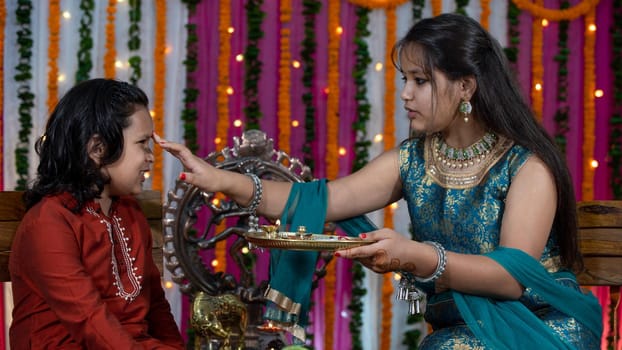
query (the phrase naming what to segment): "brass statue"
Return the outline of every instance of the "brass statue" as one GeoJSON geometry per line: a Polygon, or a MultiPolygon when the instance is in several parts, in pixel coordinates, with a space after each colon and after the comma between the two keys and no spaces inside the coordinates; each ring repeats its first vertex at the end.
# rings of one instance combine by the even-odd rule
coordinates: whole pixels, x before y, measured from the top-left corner
{"type": "Polygon", "coordinates": [[[195,349],[200,349],[201,339],[203,337],[208,341],[214,338],[222,339],[222,344],[221,349],[226,350],[232,350],[230,338],[233,334],[238,334],[237,350],[244,349],[245,338],[244,336],[247,325],[247,311],[246,306],[235,294],[223,294],[215,296],[199,291],[195,295],[192,307],[191,325],[196,332],[195,349]]]}

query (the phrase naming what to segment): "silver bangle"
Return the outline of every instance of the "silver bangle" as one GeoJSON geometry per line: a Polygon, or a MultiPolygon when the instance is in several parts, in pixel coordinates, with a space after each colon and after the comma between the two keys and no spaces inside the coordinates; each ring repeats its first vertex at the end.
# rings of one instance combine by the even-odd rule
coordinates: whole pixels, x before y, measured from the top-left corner
{"type": "Polygon", "coordinates": [[[252,173],[243,174],[251,178],[254,186],[253,197],[250,203],[247,207],[241,207],[246,211],[248,211],[251,215],[256,216],[256,211],[260,204],[262,200],[263,190],[262,182],[256,174],[252,173]]]}
{"type": "Polygon", "coordinates": [[[440,244],[436,242],[430,241],[425,241],[422,243],[428,244],[435,248],[438,258],[437,265],[436,269],[433,274],[428,277],[424,278],[416,276],[413,276],[417,282],[424,283],[433,282],[437,280],[442,275],[445,270],[447,261],[445,248],[440,244]]]}

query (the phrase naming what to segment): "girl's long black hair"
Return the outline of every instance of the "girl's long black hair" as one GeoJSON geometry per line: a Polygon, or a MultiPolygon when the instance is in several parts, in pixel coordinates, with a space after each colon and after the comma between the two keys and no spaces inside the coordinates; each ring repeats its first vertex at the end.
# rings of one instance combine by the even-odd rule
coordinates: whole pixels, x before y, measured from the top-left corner
{"type": "Polygon", "coordinates": [[[484,125],[496,133],[505,136],[534,153],[548,166],[555,180],[557,192],[557,207],[552,230],[559,245],[562,264],[568,268],[582,268],[582,263],[577,240],[578,230],[575,197],[571,177],[563,156],[550,136],[536,119],[520,90],[513,73],[499,43],[474,20],[466,16],[457,14],[443,14],[436,17],[419,20],[395,46],[393,50],[393,58],[395,66],[400,69],[398,60],[399,54],[415,47],[422,48],[426,73],[431,77],[434,70],[442,71],[449,80],[454,81],[464,77],[475,76],[477,88],[471,100],[475,116],[481,119],[484,125]]]}
{"type": "Polygon", "coordinates": [[[140,88],[127,83],[110,79],[93,79],[79,83],[73,87],[62,97],[49,117],[44,134],[35,144],[35,149],[40,158],[35,181],[30,189],[25,192],[24,197],[28,210],[45,196],[69,192],[76,200],[76,205],[71,210],[80,211],[86,202],[99,196],[108,180],[100,170],[101,167],[112,163],[120,158],[124,147],[123,130],[130,125],[130,117],[140,107],[148,108],[148,98],[140,88]],[[89,157],[88,148],[89,141],[96,135],[106,149],[99,165],[89,157]]]}

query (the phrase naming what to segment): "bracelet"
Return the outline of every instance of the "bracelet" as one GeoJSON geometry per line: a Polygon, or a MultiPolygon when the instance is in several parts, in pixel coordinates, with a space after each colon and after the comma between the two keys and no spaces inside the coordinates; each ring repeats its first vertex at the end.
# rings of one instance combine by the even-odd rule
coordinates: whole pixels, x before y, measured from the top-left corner
{"type": "Polygon", "coordinates": [[[246,207],[240,207],[243,209],[251,214],[251,215],[256,216],[256,211],[261,202],[263,193],[263,189],[262,182],[256,174],[252,173],[243,174],[251,178],[254,186],[253,197],[250,204],[246,207]]]}
{"type": "Polygon", "coordinates": [[[444,247],[440,244],[436,242],[430,241],[425,241],[422,243],[428,244],[435,248],[438,258],[437,266],[435,272],[430,276],[425,278],[414,276],[416,281],[423,283],[432,282],[436,281],[443,273],[445,270],[447,261],[446,258],[446,252],[444,247]]]}

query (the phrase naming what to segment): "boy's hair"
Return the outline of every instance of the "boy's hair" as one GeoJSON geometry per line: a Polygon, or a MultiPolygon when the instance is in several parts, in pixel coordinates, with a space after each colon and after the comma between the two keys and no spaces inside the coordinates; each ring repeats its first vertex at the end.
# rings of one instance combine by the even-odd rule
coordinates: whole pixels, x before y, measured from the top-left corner
{"type": "Polygon", "coordinates": [[[45,196],[67,192],[73,195],[77,201],[71,210],[80,211],[86,202],[98,197],[109,180],[100,170],[101,167],[112,163],[120,158],[124,147],[123,130],[131,124],[129,117],[136,112],[138,108],[148,108],[148,98],[140,88],[121,81],[100,78],[84,81],[71,88],[58,102],[47,123],[44,135],[36,142],[35,149],[40,157],[35,183],[25,194],[26,207],[31,208],[45,196]],[[98,165],[89,157],[89,142],[96,134],[104,149],[104,153],[98,165]]]}

